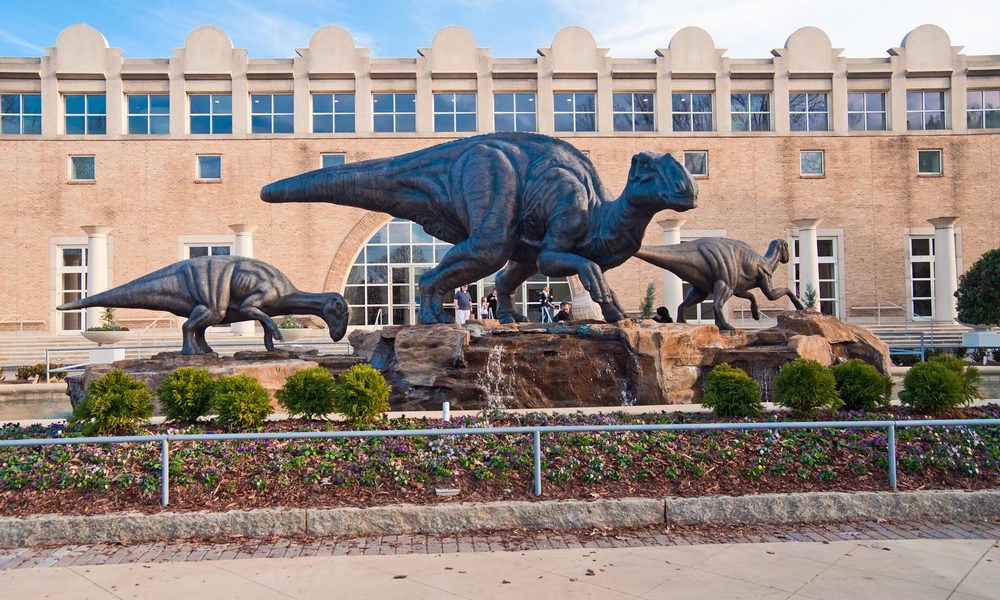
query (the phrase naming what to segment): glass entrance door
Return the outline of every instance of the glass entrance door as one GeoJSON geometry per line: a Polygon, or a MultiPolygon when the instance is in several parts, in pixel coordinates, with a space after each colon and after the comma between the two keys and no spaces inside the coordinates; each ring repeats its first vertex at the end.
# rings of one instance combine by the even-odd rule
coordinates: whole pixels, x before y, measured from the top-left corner
{"type": "MultiPolygon", "coordinates": [[[[61,246],[58,250],[58,260],[57,271],[59,304],[75,301],[85,297],[87,293],[87,274],[88,254],[86,246],[61,246]]],[[[59,311],[59,332],[79,332],[85,328],[85,309],[71,311],[59,311]]]]}

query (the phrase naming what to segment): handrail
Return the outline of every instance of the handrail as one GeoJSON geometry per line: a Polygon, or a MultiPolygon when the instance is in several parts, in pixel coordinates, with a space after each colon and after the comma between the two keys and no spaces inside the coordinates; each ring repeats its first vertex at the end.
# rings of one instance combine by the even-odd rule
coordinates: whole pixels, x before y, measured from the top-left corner
{"type": "MultiPolygon", "coordinates": [[[[171,313],[165,311],[157,314],[153,320],[145,327],[136,333],[136,340],[141,345],[142,338],[146,331],[147,331],[163,319],[169,317],[172,321],[175,316],[171,313]]],[[[153,331],[153,345],[156,346],[156,328],[153,331]]],[[[138,357],[141,358],[142,354],[141,349],[138,353],[138,357]]]]}
{"type": "Polygon", "coordinates": [[[948,420],[934,419],[929,420],[778,422],[718,423],[677,423],[669,424],[537,426],[397,430],[326,431],[204,434],[167,434],[140,436],[125,436],[0,440],[0,447],[23,447],[57,445],[138,443],[159,442],[161,447],[161,505],[165,507],[169,502],[169,443],[188,441],[278,440],[407,437],[436,437],[456,435],[505,435],[532,434],[534,495],[541,496],[541,445],[541,434],[566,433],[650,431],[731,431],[793,429],[887,429],[888,476],[890,489],[896,490],[897,486],[896,428],[917,427],[961,427],[1000,426],[1000,419],[964,419],[948,420]]]}
{"type": "Polygon", "coordinates": [[[37,324],[41,324],[44,326],[46,320],[30,319],[23,319],[20,314],[14,314],[0,319],[0,324],[9,323],[17,323],[19,326],[18,333],[18,337],[23,337],[24,327],[24,323],[37,324]]]}
{"type": "Polygon", "coordinates": [[[851,306],[850,310],[854,311],[863,310],[876,310],[876,321],[878,325],[881,325],[881,313],[883,308],[903,311],[904,321],[908,324],[911,320],[915,318],[907,307],[902,306],[890,301],[886,301],[878,300],[875,306],[851,306]]]}

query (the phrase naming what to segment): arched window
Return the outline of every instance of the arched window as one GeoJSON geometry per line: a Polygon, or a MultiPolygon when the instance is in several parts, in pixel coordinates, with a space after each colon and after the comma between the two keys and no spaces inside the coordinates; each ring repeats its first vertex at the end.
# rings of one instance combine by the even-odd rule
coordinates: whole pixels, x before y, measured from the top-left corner
{"type": "MultiPolygon", "coordinates": [[[[375,233],[367,242],[355,260],[348,274],[344,295],[351,308],[349,326],[378,325],[416,324],[420,303],[419,277],[434,266],[452,246],[427,234],[420,225],[404,219],[394,218],[375,233]]],[[[533,321],[540,321],[540,314],[536,299],[538,291],[547,285],[551,288],[553,302],[572,300],[568,279],[534,275],[515,294],[516,309],[533,321]]],[[[483,296],[488,294],[494,289],[495,273],[469,285],[475,309],[483,296]]],[[[453,290],[445,298],[445,309],[453,310],[453,290]]]]}

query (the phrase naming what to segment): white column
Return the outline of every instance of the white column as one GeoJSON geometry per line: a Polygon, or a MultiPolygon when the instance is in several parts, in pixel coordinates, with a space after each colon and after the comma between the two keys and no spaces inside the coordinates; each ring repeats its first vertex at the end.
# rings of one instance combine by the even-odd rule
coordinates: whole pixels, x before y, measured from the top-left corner
{"type": "Polygon", "coordinates": [[[819,309],[819,278],[817,236],[816,226],[822,221],[818,218],[806,218],[793,221],[799,232],[799,262],[800,284],[798,292],[798,296],[804,300],[807,288],[811,285],[816,292],[817,302],[816,308],[819,309]]]}
{"type": "Polygon", "coordinates": [[[941,217],[927,220],[935,227],[934,245],[934,273],[935,321],[953,322],[957,319],[956,299],[954,295],[957,289],[956,251],[954,225],[959,217],[941,217]]]}
{"type": "MultiPolygon", "coordinates": [[[[88,234],[87,285],[87,295],[91,296],[109,289],[108,248],[108,238],[111,228],[102,226],[83,226],[82,229],[88,234]]],[[[86,316],[84,328],[100,325],[104,308],[100,307],[86,308],[86,316]]]]}
{"type": "MultiPolygon", "coordinates": [[[[668,270],[664,270],[663,288],[664,304],[670,312],[672,317],[676,320],[678,307],[683,300],[683,283],[680,278],[668,270]]],[[[681,243],[680,229],[685,222],[685,219],[667,219],[656,222],[663,230],[663,244],[670,245],[681,243]]]]}
{"type": "MultiPolygon", "coordinates": [[[[253,239],[252,234],[257,229],[257,225],[241,224],[233,224],[229,226],[235,233],[235,242],[234,255],[244,257],[253,258],[253,239]]],[[[233,334],[239,336],[253,336],[255,333],[255,321],[244,321],[242,322],[234,323],[231,328],[233,334]]]]}

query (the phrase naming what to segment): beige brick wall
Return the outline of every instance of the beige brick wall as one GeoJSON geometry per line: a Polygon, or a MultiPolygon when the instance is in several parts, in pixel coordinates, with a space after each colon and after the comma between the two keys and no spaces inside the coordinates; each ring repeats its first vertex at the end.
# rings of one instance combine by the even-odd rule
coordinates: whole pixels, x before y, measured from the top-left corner
{"type": "MultiPolygon", "coordinates": [[[[341,138],[300,137],[253,139],[192,139],[0,140],[0,221],[3,233],[0,251],[8,268],[0,283],[0,319],[11,314],[52,324],[54,296],[52,238],[85,236],[80,225],[112,226],[112,285],[117,285],[176,260],[180,235],[231,235],[230,223],[248,223],[260,226],[254,236],[255,256],[278,266],[303,290],[340,289],[351,261],[364,241],[389,217],[331,205],[267,205],[257,198],[262,184],[318,167],[321,152],[346,152],[349,161],[399,154],[437,143],[441,137],[341,138]],[[223,155],[223,180],[218,183],[195,183],[195,155],[214,152],[223,155]],[[68,183],[68,155],[95,154],[97,179],[93,184],[68,183]]],[[[763,251],[770,239],[787,236],[793,218],[823,217],[821,228],[843,228],[845,244],[842,277],[847,307],[889,301],[904,305],[907,299],[905,265],[905,228],[926,228],[928,218],[956,215],[962,238],[960,265],[966,270],[983,252],[1000,244],[1000,134],[965,133],[936,135],[804,135],[572,137],[570,141],[590,153],[610,193],[617,194],[623,187],[632,154],[643,149],[680,154],[685,150],[708,150],[710,176],[700,180],[699,207],[684,214],[686,230],[721,229],[763,251]],[[818,180],[799,177],[799,149],[825,149],[827,174],[818,180]],[[940,177],[917,177],[917,149],[943,148],[944,174],[940,177]]],[[[653,281],[662,295],[662,272],[634,258],[608,275],[626,309],[636,309],[648,282],[653,281]]],[[[654,220],[647,230],[646,243],[660,243],[661,232],[654,220]]],[[[778,275],[783,285],[787,276],[783,270],[778,275]]]]}

